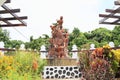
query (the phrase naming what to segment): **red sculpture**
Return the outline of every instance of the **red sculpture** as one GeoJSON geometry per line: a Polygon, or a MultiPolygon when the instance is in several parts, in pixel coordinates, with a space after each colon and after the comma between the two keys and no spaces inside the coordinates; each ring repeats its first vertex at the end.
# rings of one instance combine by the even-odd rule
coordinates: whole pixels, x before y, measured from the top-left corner
{"type": "Polygon", "coordinates": [[[49,57],[58,58],[68,57],[68,48],[67,50],[68,45],[68,41],[69,35],[67,31],[68,30],[63,29],[63,25],[62,27],[63,21],[63,17],[62,15],[58,21],[57,19],[57,23],[53,25],[50,26],[50,27],[52,31],[51,30],[52,36],[52,37],[49,41],[51,45],[49,49],[48,55],[49,57]]]}

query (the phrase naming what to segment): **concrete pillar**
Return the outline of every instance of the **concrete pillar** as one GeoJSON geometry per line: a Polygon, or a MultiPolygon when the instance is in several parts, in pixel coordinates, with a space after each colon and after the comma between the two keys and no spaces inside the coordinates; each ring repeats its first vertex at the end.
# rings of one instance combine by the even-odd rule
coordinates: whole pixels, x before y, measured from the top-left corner
{"type": "Polygon", "coordinates": [[[111,47],[115,47],[114,44],[114,42],[109,42],[109,46],[111,47]]]}
{"type": "MultiPolygon", "coordinates": [[[[72,54],[72,58],[75,59],[79,58],[78,57],[78,52],[73,52],[72,54]]],[[[75,45],[72,46],[72,51],[78,51],[77,46],[75,45]]]]}
{"type": "MultiPolygon", "coordinates": [[[[45,59],[46,59],[47,53],[45,52],[40,52],[40,57],[40,58],[45,59]]],[[[44,45],[43,46],[42,44],[41,49],[40,51],[46,51],[46,49],[44,45]]]]}
{"type": "Polygon", "coordinates": [[[95,44],[91,44],[90,46],[90,50],[95,49],[95,44]]]}
{"type": "Polygon", "coordinates": [[[21,44],[20,48],[21,50],[25,50],[25,45],[23,44],[21,44]]]}

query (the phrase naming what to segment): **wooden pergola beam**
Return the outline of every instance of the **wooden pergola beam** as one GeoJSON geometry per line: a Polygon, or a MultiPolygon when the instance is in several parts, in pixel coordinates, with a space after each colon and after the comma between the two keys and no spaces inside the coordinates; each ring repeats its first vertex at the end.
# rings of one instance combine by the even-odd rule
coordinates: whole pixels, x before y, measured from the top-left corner
{"type": "MultiPolygon", "coordinates": [[[[13,24],[12,23],[4,19],[2,21],[9,25],[13,24]]],[[[0,18],[1,19],[2,19],[1,15],[0,18]]]]}
{"type": "Polygon", "coordinates": [[[120,13],[120,10],[116,10],[110,9],[106,9],[106,12],[113,13],[120,13]]]}
{"type": "Polygon", "coordinates": [[[11,27],[22,26],[26,26],[23,24],[2,24],[4,25],[0,25],[0,27],[11,27]]]}
{"type": "Polygon", "coordinates": [[[111,23],[115,24],[119,22],[120,20],[119,18],[118,20],[116,20],[113,22],[111,23]]]}
{"type": "MultiPolygon", "coordinates": [[[[21,12],[20,11],[20,9],[11,9],[10,11],[13,13],[21,12]]],[[[9,13],[7,10],[0,10],[0,14],[4,14],[9,13]]]]}
{"type": "MultiPolygon", "coordinates": [[[[14,17],[11,17],[7,18],[0,18],[0,21],[7,20],[18,20],[14,17]]],[[[27,16],[21,16],[23,17],[19,17],[19,19],[24,20],[22,19],[27,19],[27,16]]]]}
{"type": "Polygon", "coordinates": [[[103,17],[110,18],[120,18],[120,16],[110,15],[103,14],[99,14],[99,17],[103,17]]]}
{"type": "Polygon", "coordinates": [[[116,25],[120,25],[120,23],[116,23],[110,22],[103,22],[99,24],[105,24],[116,25]]]}
{"type": "Polygon", "coordinates": [[[4,4],[1,6],[6,10],[14,17],[18,20],[25,26],[27,26],[27,24],[23,21],[20,19],[19,18],[16,14],[12,13],[8,7],[4,4]]]}
{"type": "Polygon", "coordinates": [[[10,3],[11,1],[12,0],[8,0],[4,3],[10,3]]]}
{"type": "MultiPolygon", "coordinates": [[[[110,18],[108,17],[106,17],[102,19],[99,21],[99,25],[100,24],[106,20],[110,18]]],[[[107,15],[112,16],[117,13],[112,13],[107,15]]],[[[120,10],[120,8],[119,6],[116,10],[116,11],[119,10],[120,10]]]]}
{"type": "Polygon", "coordinates": [[[117,1],[115,1],[114,4],[116,5],[120,5],[120,3],[117,1]]]}

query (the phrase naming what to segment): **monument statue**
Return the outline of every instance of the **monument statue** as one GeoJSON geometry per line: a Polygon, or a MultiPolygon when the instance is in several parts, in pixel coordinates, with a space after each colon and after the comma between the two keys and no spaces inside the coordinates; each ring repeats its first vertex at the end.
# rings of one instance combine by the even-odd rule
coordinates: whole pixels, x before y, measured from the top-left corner
{"type": "Polygon", "coordinates": [[[68,57],[68,47],[67,49],[68,45],[68,41],[69,35],[67,30],[62,28],[64,27],[62,26],[63,22],[63,17],[62,15],[58,21],[57,19],[57,23],[54,24],[50,26],[50,27],[52,31],[51,32],[52,36],[49,41],[50,42],[50,46],[48,54],[49,57],[58,58],[68,57]]]}

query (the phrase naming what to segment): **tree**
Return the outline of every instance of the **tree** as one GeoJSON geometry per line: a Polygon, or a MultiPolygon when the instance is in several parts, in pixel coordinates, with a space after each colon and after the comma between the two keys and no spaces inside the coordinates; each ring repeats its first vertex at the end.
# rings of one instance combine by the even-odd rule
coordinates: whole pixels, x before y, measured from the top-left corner
{"type": "Polygon", "coordinates": [[[33,36],[30,36],[30,42],[33,41],[33,36]]]}
{"type": "Polygon", "coordinates": [[[74,39],[78,37],[80,33],[80,30],[78,28],[74,28],[72,32],[72,33],[69,34],[69,38],[68,49],[70,52],[72,50],[72,46],[77,43],[74,42],[74,39]]]}
{"type": "Polygon", "coordinates": [[[26,42],[24,43],[25,47],[26,50],[30,49],[30,42],[26,42]]]}
{"type": "Polygon", "coordinates": [[[43,45],[45,45],[47,51],[49,49],[50,43],[49,42],[50,38],[47,34],[43,34],[44,38],[43,36],[43,45]]]}
{"type": "Polygon", "coordinates": [[[44,42],[42,38],[40,37],[37,39],[33,39],[33,36],[30,37],[30,42],[25,42],[25,47],[26,49],[30,49],[39,51],[44,42]]]}
{"type": "Polygon", "coordinates": [[[6,42],[7,41],[10,39],[9,34],[10,33],[6,30],[2,30],[2,28],[0,28],[0,41],[6,42]]]}
{"type": "Polygon", "coordinates": [[[73,30],[69,37],[69,45],[68,49],[70,49],[71,50],[73,45],[76,44],[79,49],[80,49],[82,45],[87,43],[87,39],[82,32],[79,32],[81,31],[77,28],[73,28],[75,29],[73,30]]]}
{"type": "Polygon", "coordinates": [[[116,46],[120,45],[120,26],[115,26],[115,27],[112,31],[112,40],[115,44],[115,46],[116,46]]]}
{"type": "Polygon", "coordinates": [[[84,35],[83,33],[79,33],[79,36],[78,37],[74,39],[74,44],[76,44],[79,49],[83,48],[81,46],[87,43],[87,39],[84,35]]]}
{"type": "Polygon", "coordinates": [[[10,43],[11,48],[20,49],[21,44],[23,44],[23,41],[19,40],[11,40],[10,43]]]}
{"type": "Polygon", "coordinates": [[[97,28],[99,29],[94,29],[96,30],[92,31],[90,37],[91,35],[91,39],[92,39],[99,42],[99,43],[104,42],[106,42],[111,41],[112,33],[111,31],[105,28],[97,28]]]}

